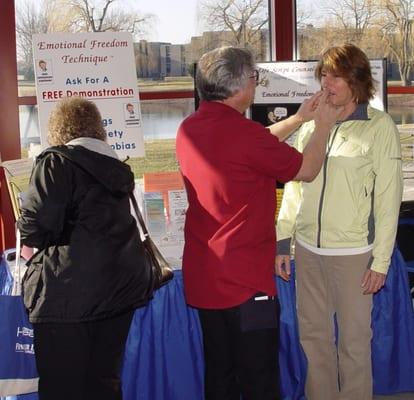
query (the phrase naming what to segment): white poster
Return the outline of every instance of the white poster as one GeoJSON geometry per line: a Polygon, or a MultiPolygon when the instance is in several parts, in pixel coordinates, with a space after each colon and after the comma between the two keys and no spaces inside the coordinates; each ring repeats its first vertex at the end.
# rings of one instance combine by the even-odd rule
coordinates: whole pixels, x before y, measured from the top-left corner
{"type": "Polygon", "coordinates": [[[134,57],[132,35],[126,32],[101,32],[72,34],[62,33],[33,35],[33,53],[34,59],[37,99],[42,146],[47,147],[47,129],[49,115],[58,100],[64,97],[78,96],[94,101],[101,113],[104,126],[107,132],[108,142],[118,154],[120,158],[144,156],[144,146],[141,115],[134,57]]]}
{"type": "Polygon", "coordinates": [[[257,65],[259,74],[259,83],[256,89],[254,103],[259,104],[279,103],[283,104],[292,103],[302,103],[305,99],[310,97],[321,88],[314,76],[316,62],[311,61],[307,62],[297,62],[292,62],[258,63],[257,65]]]}
{"type": "MultiPolygon", "coordinates": [[[[254,104],[301,104],[305,99],[310,97],[320,89],[320,84],[315,77],[315,70],[317,65],[317,61],[292,61],[290,62],[278,62],[258,63],[259,81],[255,94],[254,104]]],[[[374,99],[370,102],[372,106],[380,110],[384,110],[384,71],[383,60],[370,60],[372,74],[375,82],[376,93],[374,99]]],[[[285,116],[285,108],[281,107],[274,110],[275,118],[275,122],[285,116]]]]}

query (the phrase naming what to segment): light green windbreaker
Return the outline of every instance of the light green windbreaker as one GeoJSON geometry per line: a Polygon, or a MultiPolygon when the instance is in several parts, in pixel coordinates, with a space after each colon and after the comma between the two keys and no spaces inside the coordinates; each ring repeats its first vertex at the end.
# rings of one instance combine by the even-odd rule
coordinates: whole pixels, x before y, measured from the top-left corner
{"type": "MultiPolygon", "coordinates": [[[[387,273],[394,244],[396,233],[403,186],[402,179],[401,149],[398,131],[389,114],[361,104],[357,109],[359,115],[355,119],[356,112],[347,120],[335,125],[331,131],[325,160],[320,172],[313,182],[290,182],[286,184],[277,224],[278,254],[286,254],[279,245],[294,236],[312,246],[324,248],[349,248],[362,247],[373,244],[373,261],[370,268],[376,272],[387,273]]],[[[302,152],[314,129],[314,124],[312,120],[304,125],[298,131],[295,147],[302,152]]]]}

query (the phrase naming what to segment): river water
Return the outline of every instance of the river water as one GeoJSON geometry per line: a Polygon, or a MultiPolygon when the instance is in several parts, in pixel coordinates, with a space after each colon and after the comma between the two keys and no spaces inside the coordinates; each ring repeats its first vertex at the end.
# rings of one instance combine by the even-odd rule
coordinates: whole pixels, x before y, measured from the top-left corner
{"type": "MultiPolygon", "coordinates": [[[[172,139],[176,137],[176,132],[179,125],[183,119],[194,111],[194,99],[176,99],[172,100],[165,100],[143,101],[141,103],[142,124],[145,140],[166,139],[172,139]]],[[[31,142],[38,142],[39,135],[38,110],[37,106],[20,106],[20,112],[19,117],[22,147],[31,142]]]]}
{"type": "MultiPolygon", "coordinates": [[[[142,101],[141,106],[142,120],[144,136],[145,140],[166,139],[172,139],[176,137],[176,132],[179,125],[183,119],[194,111],[194,99],[175,99],[173,100],[160,100],[142,101]]],[[[20,129],[23,147],[26,143],[37,142],[39,135],[39,130],[37,110],[37,106],[20,106],[20,129]]],[[[413,108],[389,107],[389,113],[397,124],[407,124],[414,123],[414,113],[413,108]]]]}

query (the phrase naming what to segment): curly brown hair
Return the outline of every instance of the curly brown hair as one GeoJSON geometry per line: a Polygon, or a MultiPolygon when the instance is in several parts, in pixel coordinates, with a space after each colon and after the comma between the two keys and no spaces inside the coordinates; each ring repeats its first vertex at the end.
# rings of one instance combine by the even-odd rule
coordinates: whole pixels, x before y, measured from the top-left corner
{"type": "Polygon", "coordinates": [[[103,126],[101,115],[96,105],[92,102],[83,98],[77,97],[72,97],[68,98],[64,98],[58,102],[55,108],[50,115],[49,119],[48,134],[48,141],[50,145],[61,145],[80,137],[87,137],[94,138],[105,141],[106,137],[106,132],[103,126]]]}
{"type": "Polygon", "coordinates": [[[347,82],[357,103],[364,103],[373,98],[375,91],[373,78],[371,72],[370,62],[365,54],[361,49],[351,43],[346,43],[339,46],[330,47],[322,52],[321,58],[316,68],[315,75],[318,80],[321,81],[322,71],[331,72],[339,75],[347,82]]]}

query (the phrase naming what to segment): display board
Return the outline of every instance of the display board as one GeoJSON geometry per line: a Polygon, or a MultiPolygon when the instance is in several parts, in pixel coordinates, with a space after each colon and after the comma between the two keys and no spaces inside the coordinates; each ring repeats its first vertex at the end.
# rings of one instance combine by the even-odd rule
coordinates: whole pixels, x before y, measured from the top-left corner
{"type": "Polygon", "coordinates": [[[126,32],[70,33],[37,34],[33,35],[33,51],[37,99],[39,110],[39,122],[42,147],[47,147],[47,126],[50,113],[61,98],[76,96],[86,98],[96,103],[102,115],[103,123],[107,133],[108,142],[118,154],[120,158],[144,156],[144,144],[141,114],[134,56],[132,35],[126,32]]]}
{"type": "MultiPolygon", "coordinates": [[[[259,74],[258,84],[255,94],[254,102],[250,109],[248,114],[250,118],[261,123],[266,126],[284,119],[296,113],[301,103],[306,99],[310,97],[320,89],[320,84],[315,77],[315,71],[318,61],[289,61],[287,62],[274,62],[258,63],[257,67],[259,74]]],[[[375,96],[370,102],[372,106],[383,111],[387,109],[386,76],[386,59],[375,59],[370,61],[372,74],[375,82],[375,87],[376,91],[375,96]]],[[[288,139],[289,144],[294,141],[294,136],[288,139]]]]}

